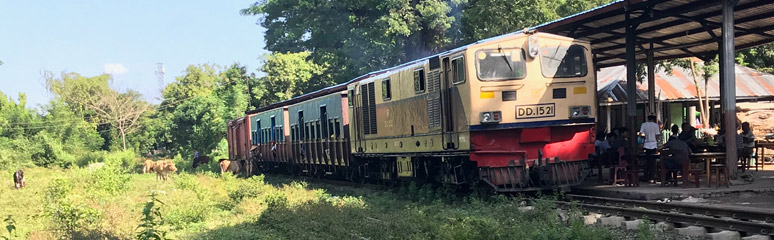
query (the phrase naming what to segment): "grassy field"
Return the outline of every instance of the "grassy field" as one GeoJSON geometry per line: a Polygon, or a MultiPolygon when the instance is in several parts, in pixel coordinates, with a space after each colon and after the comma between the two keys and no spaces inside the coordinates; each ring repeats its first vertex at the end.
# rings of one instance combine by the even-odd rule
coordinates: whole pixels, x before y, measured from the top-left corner
{"type": "MultiPolygon", "coordinates": [[[[517,210],[522,201],[500,196],[485,200],[475,197],[451,197],[447,191],[405,186],[386,191],[321,184],[312,184],[283,177],[269,177],[257,176],[247,179],[205,171],[193,174],[184,172],[171,176],[168,182],[157,181],[155,175],[129,173],[108,166],[95,171],[80,168],[64,170],[37,168],[26,169],[27,188],[14,190],[10,171],[3,172],[0,191],[0,219],[6,219],[10,215],[16,229],[10,239],[125,239],[138,238],[137,233],[142,230],[165,232],[167,238],[182,239],[612,239],[612,235],[604,230],[585,226],[578,214],[570,213],[570,221],[564,222],[558,218],[553,205],[547,202],[536,202],[536,211],[521,213],[517,210]],[[138,228],[152,193],[161,203],[147,210],[159,210],[146,227],[138,228]]],[[[1,232],[0,239],[9,236],[7,232],[1,232]]],[[[154,211],[146,211],[151,218],[154,211]]]]}

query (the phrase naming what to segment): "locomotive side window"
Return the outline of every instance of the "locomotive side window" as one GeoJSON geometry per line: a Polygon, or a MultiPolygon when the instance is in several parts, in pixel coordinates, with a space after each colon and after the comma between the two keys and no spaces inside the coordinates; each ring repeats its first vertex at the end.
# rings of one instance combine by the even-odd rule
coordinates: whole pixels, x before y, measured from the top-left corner
{"type": "Polygon", "coordinates": [[[585,56],[586,48],[580,45],[574,44],[570,46],[547,46],[541,48],[541,64],[542,72],[545,77],[563,78],[574,77],[581,77],[586,76],[588,71],[587,62],[585,56]]]}
{"type": "Polygon", "coordinates": [[[521,79],[525,77],[526,73],[526,68],[524,52],[522,49],[490,49],[486,50],[480,50],[476,52],[476,60],[477,75],[479,79],[485,81],[508,80],[521,79]]]}
{"type": "Polygon", "coordinates": [[[452,60],[453,79],[452,83],[455,84],[463,83],[466,80],[465,75],[464,59],[463,57],[459,57],[452,60]]]}
{"type": "Polygon", "coordinates": [[[384,78],[386,79],[382,79],[382,92],[383,100],[385,100],[386,101],[391,99],[391,89],[390,78],[384,78]]]}
{"type": "Polygon", "coordinates": [[[416,69],[414,72],[414,87],[415,93],[421,93],[425,92],[426,83],[425,78],[425,73],[424,68],[419,68],[421,69],[416,69]]]}

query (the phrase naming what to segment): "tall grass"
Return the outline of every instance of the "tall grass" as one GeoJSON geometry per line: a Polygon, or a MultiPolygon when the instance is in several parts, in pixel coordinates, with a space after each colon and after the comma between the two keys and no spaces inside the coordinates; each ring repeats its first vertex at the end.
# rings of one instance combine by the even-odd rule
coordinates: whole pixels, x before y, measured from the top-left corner
{"type": "Polygon", "coordinates": [[[76,238],[83,239],[155,239],[159,238],[192,239],[612,239],[612,235],[604,230],[586,226],[577,212],[568,214],[568,219],[559,219],[552,201],[534,201],[535,211],[521,213],[518,209],[524,200],[514,197],[495,196],[487,199],[474,196],[455,196],[450,189],[411,184],[392,190],[382,191],[294,181],[281,177],[257,176],[247,179],[204,172],[174,174],[168,182],[157,181],[155,175],[132,173],[122,164],[108,164],[101,170],[76,169],[58,170],[38,168],[27,169],[28,189],[1,188],[0,212],[12,215],[16,221],[14,235],[26,239],[76,238]]]}

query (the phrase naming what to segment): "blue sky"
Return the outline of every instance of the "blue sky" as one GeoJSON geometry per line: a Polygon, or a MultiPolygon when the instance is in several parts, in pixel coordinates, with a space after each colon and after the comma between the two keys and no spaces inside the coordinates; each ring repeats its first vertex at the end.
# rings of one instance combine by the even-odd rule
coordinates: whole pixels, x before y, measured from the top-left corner
{"type": "Polygon", "coordinates": [[[51,97],[45,89],[41,72],[47,70],[58,74],[64,71],[90,76],[101,74],[107,71],[113,73],[113,87],[120,90],[133,89],[142,93],[146,100],[157,103],[160,95],[158,80],[155,74],[156,63],[163,63],[165,67],[165,83],[170,83],[190,64],[210,63],[226,66],[236,62],[246,65],[250,71],[256,71],[261,62],[260,58],[265,53],[263,35],[265,29],[255,24],[258,17],[240,15],[239,10],[247,7],[256,0],[202,1],[155,1],[147,0],[113,1],[23,1],[0,0],[0,58],[4,63],[0,68],[0,91],[16,99],[20,91],[28,95],[28,108],[47,103],[51,97]]]}

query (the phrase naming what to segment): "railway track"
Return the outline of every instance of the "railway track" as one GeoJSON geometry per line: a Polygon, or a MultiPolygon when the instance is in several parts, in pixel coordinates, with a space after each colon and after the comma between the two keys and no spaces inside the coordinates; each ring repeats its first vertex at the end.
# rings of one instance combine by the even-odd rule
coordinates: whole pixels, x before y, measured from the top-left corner
{"type": "MultiPolygon", "coordinates": [[[[573,194],[565,194],[566,201],[557,201],[557,205],[566,208],[574,205],[589,213],[606,214],[636,219],[644,219],[690,226],[697,226],[720,230],[725,230],[743,232],[749,235],[774,235],[774,211],[767,209],[754,209],[741,207],[701,205],[677,202],[664,203],[616,198],[599,197],[573,194]]],[[[390,186],[364,183],[357,183],[346,181],[300,176],[283,175],[282,177],[290,179],[297,179],[311,182],[342,186],[380,190],[390,189],[390,186]]]]}
{"type": "Polygon", "coordinates": [[[774,234],[774,211],[766,209],[755,209],[727,206],[722,207],[714,206],[706,206],[683,203],[662,203],[634,200],[568,194],[564,196],[570,201],[559,202],[566,207],[574,204],[578,207],[590,213],[608,214],[638,219],[646,218],[651,220],[705,227],[724,230],[744,232],[751,235],[755,234],[768,235],[774,234]]]}

